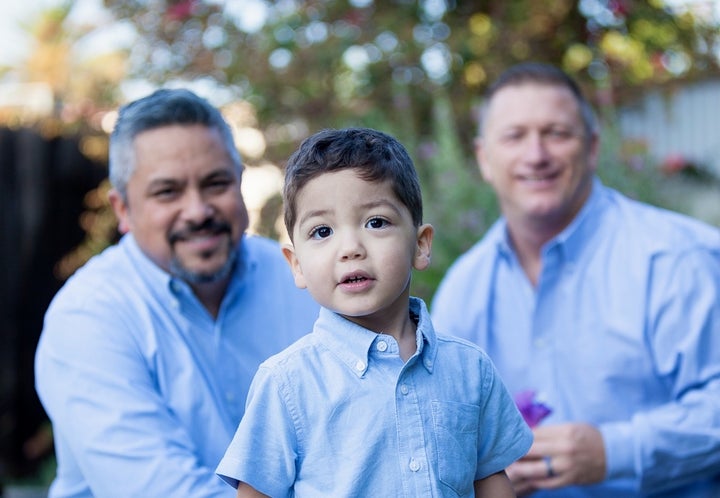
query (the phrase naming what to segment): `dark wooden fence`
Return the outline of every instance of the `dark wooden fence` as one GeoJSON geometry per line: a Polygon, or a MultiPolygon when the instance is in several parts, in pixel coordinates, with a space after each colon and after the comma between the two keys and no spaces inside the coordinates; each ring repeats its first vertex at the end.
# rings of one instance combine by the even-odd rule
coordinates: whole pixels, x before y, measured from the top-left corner
{"type": "Polygon", "coordinates": [[[47,425],[47,418],[37,398],[34,388],[33,362],[35,349],[42,326],[43,315],[50,301],[63,282],[54,272],[55,263],[80,242],[84,234],[78,223],[86,193],[97,186],[107,173],[106,166],[91,160],[81,153],[79,137],[45,137],[36,130],[0,128],[0,429],[0,482],[30,477],[35,473],[41,460],[51,454],[52,448],[37,443],[38,439],[32,439],[47,425]]]}

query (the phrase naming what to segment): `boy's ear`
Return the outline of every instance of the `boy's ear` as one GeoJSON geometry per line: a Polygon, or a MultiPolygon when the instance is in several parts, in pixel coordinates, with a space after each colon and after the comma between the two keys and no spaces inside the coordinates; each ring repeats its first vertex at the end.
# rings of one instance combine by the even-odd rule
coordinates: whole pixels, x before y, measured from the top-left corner
{"type": "Polygon", "coordinates": [[[431,251],[434,232],[432,225],[428,224],[424,224],[417,228],[417,243],[413,263],[413,268],[417,270],[424,270],[429,267],[431,260],[431,251]]]}
{"type": "Polygon", "coordinates": [[[295,285],[299,288],[303,289],[307,287],[303,273],[298,260],[295,254],[293,244],[284,244],[282,247],[282,252],[288,263],[289,264],[294,277],[295,285]]]}

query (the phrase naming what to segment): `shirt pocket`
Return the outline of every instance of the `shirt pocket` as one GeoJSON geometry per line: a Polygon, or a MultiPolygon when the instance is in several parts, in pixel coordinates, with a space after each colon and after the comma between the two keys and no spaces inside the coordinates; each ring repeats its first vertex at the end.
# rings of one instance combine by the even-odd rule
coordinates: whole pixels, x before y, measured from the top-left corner
{"type": "Polygon", "coordinates": [[[480,407],[475,405],[463,403],[442,401],[432,401],[431,405],[434,431],[436,457],[438,468],[438,476],[440,481],[461,496],[471,495],[477,463],[478,426],[480,415],[480,407]]]}

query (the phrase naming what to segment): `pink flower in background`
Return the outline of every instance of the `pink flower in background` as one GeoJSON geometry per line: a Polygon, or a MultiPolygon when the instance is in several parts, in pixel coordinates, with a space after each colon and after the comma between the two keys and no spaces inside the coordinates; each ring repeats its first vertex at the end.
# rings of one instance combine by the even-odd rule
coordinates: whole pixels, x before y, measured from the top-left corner
{"type": "Polygon", "coordinates": [[[515,403],[528,426],[532,428],[536,426],[546,417],[552,413],[552,409],[545,404],[536,399],[536,392],[532,390],[525,390],[515,394],[514,399],[515,403]]]}

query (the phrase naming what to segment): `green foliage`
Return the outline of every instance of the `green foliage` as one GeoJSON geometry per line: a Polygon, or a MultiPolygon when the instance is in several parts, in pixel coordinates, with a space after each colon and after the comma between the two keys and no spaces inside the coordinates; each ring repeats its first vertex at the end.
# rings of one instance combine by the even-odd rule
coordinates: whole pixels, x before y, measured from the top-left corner
{"type": "MultiPolygon", "coordinates": [[[[221,4],[199,0],[163,2],[104,0],[118,19],[131,20],[141,36],[130,55],[132,75],[161,83],[173,78],[210,78],[252,104],[269,140],[265,158],[281,166],[303,137],[324,127],[369,126],[393,134],[408,148],[416,163],[424,189],[425,217],[436,229],[431,269],[414,275],[413,292],[428,300],[449,264],[480,238],[498,214],[494,193],[481,179],[472,153],[475,125],[472,110],[485,86],[510,64],[529,59],[559,64],[577,79],[600,108],[612,109],[618,101],[643,86],[679,77],[692,78],[718,69],[711,49],[719,36],[716,27],[689,12],[673,11],[657,0],[575,0],[463,2],[431,2],[415,0],[366,1],[359,8],[344,0],[313,0],[302,2],[265,2],[266,20],[251,30],[221,4]]],[[[629,154],[612,125],[605,132],[599,173],[605,182],[641,200],[668,206],[655,188],[658,174],[637,154],[629,154]]]]}
{"type": "Polygon", "coordinates": [[[497,216],[498,210],[491,188],[481,180],[478,169],[473,158],[464,153],[466,146],[459,141],[450,98],[444,91],[438,91],[435,96],[432,118],[432,138],[422,144],[416,152],[416,163],[423,185],[425,220],[434,226],[435,234],[431,268],[414,274],[413,293],[429,301],[446,270],[454,260],[480,238],[497,216]]]}
{"type": "MultiPolygon", "coordinates": [[[[674,12],[657,1],[607,0],[546,0],[526,0],[479,2],[396,0],[363,2],[362,8],[344,0],[314,0],[302,2],[264,2],[267,17],[261,27],[250,31],[222,4],[197,0],[158,2],[104,0],[118,19],[131,20],[141,36],[131,53],[133,75],[160,83],[172,78],[211,78],[256,105],[260,123],[269,128],[297,122],[308,132],[366,119],[388,124],[404,119],[404,126],[413,126],[418,137],[431,136],[434,99],[439,88],[450,94],[460,143],[470,144],[474,132],[469,109],[486,84],[512,63],[533,59],[562,65],[590,90],[600,83],[610,85],[610,93],[619,99],[634,86],[666,81],[678,77],[692,77],[718,69],[712,50],[719,31],[692,13],[674,12]]],[[[302,137],[289,136],[276,139],[268,150],[267,159],[281,164],[302,137]]]]}

